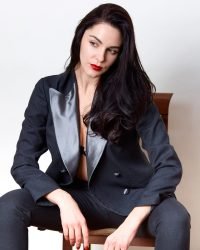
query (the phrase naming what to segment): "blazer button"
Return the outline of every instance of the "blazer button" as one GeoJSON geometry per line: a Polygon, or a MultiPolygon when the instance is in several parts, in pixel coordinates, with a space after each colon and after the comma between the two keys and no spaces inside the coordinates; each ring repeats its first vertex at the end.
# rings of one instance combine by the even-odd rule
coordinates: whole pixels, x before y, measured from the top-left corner
{"type": "Polygon", "coordinates": [[[124,188],[123,194],[126,195],[129,193],[129,189],[127,187],[125,190],[124,188]]]}
{"type": "Polygon", "coordinates": [[[115,177],[119,177],[120,175],[120,173],[116,172],[114,173],[113,173],[115,177]]]}
{"type": "Polygon", "coordinates": [[[67,172],[67,170],[65,169],[61,169],[60,172],[61,173],[63,174],[67,172]]]}

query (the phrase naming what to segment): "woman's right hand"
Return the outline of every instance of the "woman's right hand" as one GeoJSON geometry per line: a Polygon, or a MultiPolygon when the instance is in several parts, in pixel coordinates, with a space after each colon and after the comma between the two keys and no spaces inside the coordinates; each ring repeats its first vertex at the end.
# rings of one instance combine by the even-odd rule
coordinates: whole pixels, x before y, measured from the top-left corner
{"type": "Polygon", "coordinates": [[[58,189],[46,195],[46,198],[52,202],[58,205],[60,212],[61,220],[63,231],[64,236],[66,240],[69,240],[70,244],[70,245],[74,246],[74,244],[78,250],[81,246],[81,242],[83,242],[84,249],[88,249],[89,248],[88,235],[88,229],[86,221],[82,213],[81,212],[79,207],[75,200],[74,200],[70,194],[61,189],[58,189]]]}

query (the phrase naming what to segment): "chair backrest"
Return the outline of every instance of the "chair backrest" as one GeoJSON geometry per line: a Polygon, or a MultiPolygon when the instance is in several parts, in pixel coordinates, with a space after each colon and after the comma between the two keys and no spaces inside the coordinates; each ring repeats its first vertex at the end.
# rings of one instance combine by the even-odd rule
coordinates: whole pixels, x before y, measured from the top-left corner
{"type": "Polygon", "coordinates": [[[174,93],[155,93],[153,97],[153,99],[156,105],[157,106],[160,113],[167,129],[168,129],[168,121],[169,105],[170,101],[173,94],[174,93]]]}

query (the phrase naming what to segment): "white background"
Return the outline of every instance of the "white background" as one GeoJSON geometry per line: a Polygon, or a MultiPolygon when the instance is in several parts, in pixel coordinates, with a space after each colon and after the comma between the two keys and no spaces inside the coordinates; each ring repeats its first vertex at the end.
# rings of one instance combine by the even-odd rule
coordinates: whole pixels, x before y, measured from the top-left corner
{"type": "MultiPolygon", "coordinates": [[[[135,28],[137,47],[144,67],[159,92],[174,92],[170,106],[169,129],[170,138],[183,164],[184,176],[176,192],[179,200],[187,207],[192,217],[191,250],[200,250],[199,232],[200,220],[199,216],[200,206],[199,194],[200,188],[200,134],[199,130],[200,116],[199,112],[200,104],[200,27],[200,4],[198,0],[135,0],[119,1],[111,1],[120,4],[127,9],[133,19],[135,28]]],[[[18,138],[23,118],[23,114],[34,85],[41,77],[62,72],[65,62],[69,55],[70,45],[74,30],[79,21],[89,10],[106,1],[90,0],[75,0],[71,1],[63,0],[17,0],[0,0],[0,126],[0,195],[12,189],[18,187],[10,175],[10,168],[12,164],[16,142],[18,138]]],[[[52,250],[61,249],[61,234],[49,231],[41,232],[31,227],[30,232],[30,250],[37,249],[45,249],[52,250]]],[[[47,167],[47,158],[41,161],[42,169],[47,167]]]]}

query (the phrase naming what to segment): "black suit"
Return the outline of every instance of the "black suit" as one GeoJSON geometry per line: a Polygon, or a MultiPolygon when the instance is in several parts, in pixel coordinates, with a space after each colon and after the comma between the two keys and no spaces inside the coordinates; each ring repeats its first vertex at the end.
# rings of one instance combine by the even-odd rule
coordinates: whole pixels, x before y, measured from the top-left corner
{"type": "MultiPolygon", "coordinates": [[[[9,192],[0,198],[0,250],[28,250],[28,227],[33,225],[62,232],[62,227],[59,208],[43,198],[45,194],[61,187],[71,195],[78,205],[87,222],[88,228],[118,227],[124,220],[134,206],[151,205],[156,205],[146,220],[141,226],[139,230],[145,228],[150,233],[156,237],[156,250],[189,250],[190,220],[187,210],[173,197],[175,188],[181,177],[181,165],[169,141],[164,125],[156,108],[153,103],[149,108],[134,130],[124,136],[119,145],[115,145],[98,136],[93,137],[88,135],[86,148],[88,172],[88,182],[77,181],[76,174],[80,155],[79,148],[79,116],[76,84],[73,74],[69,75],[65,73],[60,75],[48,77],[40,80],[35,87],[25,114],[22,131],[17,146],[17,150],[12,169],[12,173],[15,179],[23,188],[9,192]],[[45,173],[39,170],[38,159],[48,149],[52,156],[52,162],[45,173]],[[139,144],[139,136],[142,140],[144,148],[148,151],[150,164],[141,150],[139,144]]],[[[66,204],[66,217],[68,209],[66,204]]],[[[88,134],[92,130],[88,128],[88,134]]]]}
{"type": "MultiPolygon", "coordinates": [[[[158,111],[153,103],[149,108],[144,116],[140,120],[135,129],[125,135],[119,145],[112,144],[99,136],[91,136],[87,135],[87,149],[86,147],[88,170],[88,178],[89,188],[99,201],[103,202],[106,207],[122,215],[126,215],[132,210],[134,206],[151,205],[158,205],[162,199],[173,195],[176,186],[180,180],[182,171],[180,162],[173,148],[169,143],[169,139],[165,127],[158,111]],[[139,138],[141,138],[143,146],[147,151],[149,156],[149,162],[139,145],[139,138]]],[[[63,187],[70,184],[75,178],[80,155],[79,148],[79,116],[77,94],[77,85],[73,74],[62,73],[64,74],[47,77],[40,80],[36,85],[25,113],[25,118],[19,140],[12,170],[12,175],[20,186],[29,190],[37,204],[49,204],[41,197],[59,187],[63,187]],[[46,173],[39,170],[38,161],[39,157],[47,150],[51,152],[52,161],[46,173]]],[[[89,126],[88,133],[92,132],[89,126]]]]}

